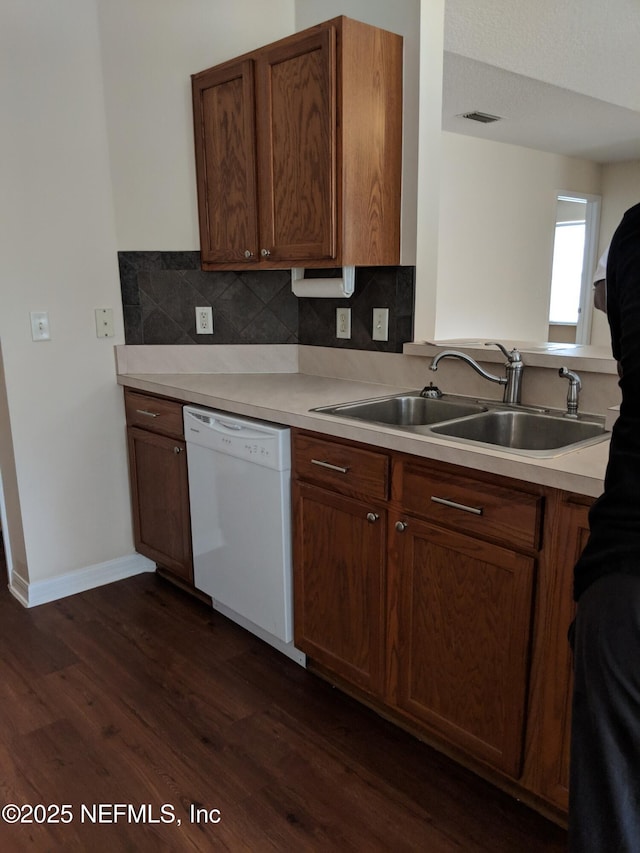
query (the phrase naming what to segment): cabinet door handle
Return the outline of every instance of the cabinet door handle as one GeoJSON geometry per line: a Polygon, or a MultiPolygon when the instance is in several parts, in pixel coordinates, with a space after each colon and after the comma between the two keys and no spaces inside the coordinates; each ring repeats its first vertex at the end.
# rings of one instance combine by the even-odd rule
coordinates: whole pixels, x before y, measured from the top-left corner
{"type": "Polygon", "coordinates": [[[318,466],[343,474],[347,474],[350,468],[334,465],[325,461],[311,459],[311,463],[318,466]]]}
{"type": "Polygon", "coordinates": [[[261,256],[264,258],[268,258],[271,254],[270,250],[266,249],[262,249],[261,252],[261,256]]]}
{"type": "Polygon", "coordinates": [[[253,257],[254,255],[254,253],[249,250],[246,250],[244,253],[244,257],[247,259],[249,259],[253,257]]]}
{"type": "Polygon", "coordinates": [[[372,512],[368,512],[366,517],[368,522],[373,523],[374,523],[379,519],[379,515],[376,513],[372,512]]]}
{"type": "Polygon", "coordinates": [[[178,446],[174,446],[173,451],[176,455],[181,453],[182,452],[182,448],[178,446]]]}
{"type": "Polygon", "coordinates": [[[397,521],[395,525],[395,527],[396,531],[400,532],[404,532],[408,526],[408,523],[403,521],[397,521]]]}
{"type": "Polygon", "coordinates": [[[475,507],[466,505],[447,499],[431,495],[431,501],[432,501],[441,505],[457,509],[477,515],[483,515],[483,507],[475,507]]]}
{"type": "Polygon", "coordinates": [[[156,418],[159,416],[159,413],[155,413],[147,410],[136,409],[136,413],[147,417],[156,418]]]}

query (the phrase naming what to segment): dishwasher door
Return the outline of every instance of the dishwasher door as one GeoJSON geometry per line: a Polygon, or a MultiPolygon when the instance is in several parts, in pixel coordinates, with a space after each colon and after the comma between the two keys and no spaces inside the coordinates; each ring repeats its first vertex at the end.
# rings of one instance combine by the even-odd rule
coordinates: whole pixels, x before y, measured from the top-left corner
{"type": "Polygon", "coordinates": [[[284,643],[291,643],[293,636],[291,557],[290,460],[290,434],[288,428],[242,418],[211,410],[184,407],[184,416],[190,493],[195,586],[212,597],[215,607],[233,619],[235,613],[242,618],[241,625],[248,621],[284,643]]]}

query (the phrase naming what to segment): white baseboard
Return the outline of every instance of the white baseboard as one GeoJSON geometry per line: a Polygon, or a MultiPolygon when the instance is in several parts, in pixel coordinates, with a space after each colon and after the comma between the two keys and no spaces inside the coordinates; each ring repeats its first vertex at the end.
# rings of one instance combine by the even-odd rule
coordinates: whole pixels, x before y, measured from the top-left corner
{"type": "Polygon", "coordinates": [[[12,572],[9,588],[14,597],[26,607],[33,607],[145,572],[155,570],[155,563],[138,554],[133,554],[43,580],[29,583],[15,571],[12,572]]]}

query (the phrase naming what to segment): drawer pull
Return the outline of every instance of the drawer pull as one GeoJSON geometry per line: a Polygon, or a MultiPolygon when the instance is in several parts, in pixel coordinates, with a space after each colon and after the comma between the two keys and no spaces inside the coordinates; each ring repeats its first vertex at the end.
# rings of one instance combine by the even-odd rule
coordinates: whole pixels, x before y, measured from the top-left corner
{"type": "Polygon", "coordinates": [[[372,512],[368,512],[366,517],[368,522],[373,523],[374,523],[379,519],[379,515],[376,513],[372,512]]]}
{"type": "Polygon", "coordinates": [[[458,503],[454,501],[432,495],[430,500],[441,505],[453,508],[477,515],[483,515],[483,508],[470,506],[458,503]]]}
{"type": "Polygon", "coordinates": [[[395,528],[397,532],[404,532],[408,526],[408,523],[404,521],[397,521],[395,524],[395,528]]]}
{"type": "Polygon", "coordinates": [[[159,416],[159,413],[155,413],[147,410],[136,409],[136,413],[147,417],[156,418],[159,416]]]}
{"type": "Polygon", "coordinates": [[[311,459],[311,463],[318,466],[340,473],[347,474],[350,468],[334,465],[325,461],[311,459]]]}

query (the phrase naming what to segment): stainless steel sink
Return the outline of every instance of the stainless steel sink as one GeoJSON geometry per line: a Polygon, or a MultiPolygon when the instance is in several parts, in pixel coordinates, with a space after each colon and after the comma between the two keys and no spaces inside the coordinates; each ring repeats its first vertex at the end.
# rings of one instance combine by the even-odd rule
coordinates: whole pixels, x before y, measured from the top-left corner
{"type": "Polygon", "coordinates": [[[416,391],[401,394],[316,408],[311,411],[395,427],[416,434],[428,435],[472,445],[483,445],[527,456],[549,458],[605,440],[610,434],[604,427],[604,419],[594,415],[581,415],[577,418],[568,417],[561,412],[520,407],[513,408],[497,402],[471,400],[447,394],[439,398],[424,397],[416,391]]]}
{"type": "Polygon", "coordinates": [[[497,446],[507,449],[526,451],[541,455],[555,455],[551,451],[573,449],[600,441],[608,436],[603,424],[594,420],[584,420],[516,410],[493,410],[478,415],[433,426],[430,431],[435,435],[497,446]]]}
{"type": "Polygon", "coordinates": [[[413,426],[428,425],[487,411],[484,405],[477,403],[457,400],[445,397],[437,398],[422,397],[418,392],[404,394],[319,408],[312,410],[320,412],[377,423],[401,426],[413,426]]]}

